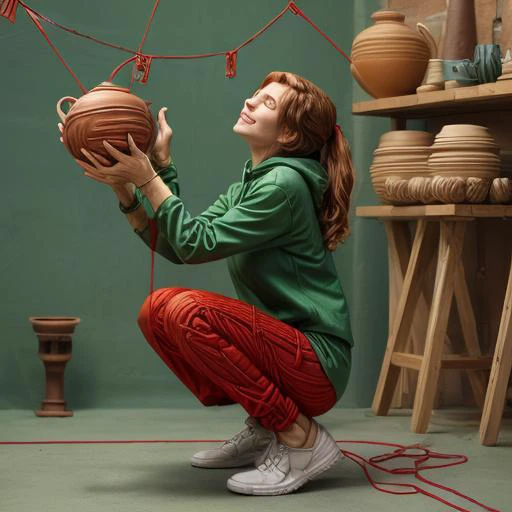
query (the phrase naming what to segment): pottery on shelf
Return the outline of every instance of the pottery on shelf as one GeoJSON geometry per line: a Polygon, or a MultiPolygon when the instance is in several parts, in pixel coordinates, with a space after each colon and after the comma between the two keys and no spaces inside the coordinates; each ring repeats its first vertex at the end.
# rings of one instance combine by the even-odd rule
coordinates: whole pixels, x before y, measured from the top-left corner
{"type": "Polygon", "coordinates": [[[509,61],[502,65],[502,74],[496,79],[499,80],[507,80],[512,79],[512,61],[509,61]]]}
{"type": "Polygon", "coordinates": [[[443,59],[430,59],[428,63],[427,69],[421,86],[418,87],[416,91],[417,93],[428,92],[435,90],[440,90],[444,89],[444,82],[443,59]]]}
{"type": "Polygon", "coordinates": [[[416,177],[428,175],[428,159],[430,152],[430,147],[435,136],[429,132],[413,130],[399,130],[385,133],[381,136],[378,147],[374,152],[374,158],[370,170],[372,184],[377,195],[384,204],[410,204],[411,201],[407,194],[407,182],[416,177]]]}
{"type": "Polygon", "coordinates": [[[72,335],[76,327],[80,322],[80,318],[74,317],[44,316],[46,317],[28,317],[39,340],[39,356],[45,365],[46,381],[46,387],[45,398],[42,403],[40,410],[36,411],[36,415],[42,417],[66,417],[73,416],[73,412],[67,409],[64,397],[64,372],[67,362],[71,359],[72,347],[72,335]]]}
{"type": "Polygon", "coordinates": [[[489,130],[484,126],[464,124],[445,125],[436,137],[428,161],[429,172],[432,177],[432,194],[436,200],[445,203],[480,203],[485,201],[489,193],[492,181],[500,175],[501,161],[499,154],[499,148],[489,130]]]}
{"type": "Polygon", "coordinates": [[[351,71],[354,77],[365,91],[376,98],[413,94],[422,81],[430,58],[435,58],[437,55],[431,55],[432,39],[427,39],[424,32],[429,30],[425,26],[419,31],[415,31],[404,23],[405,15],[399,12],[388,10],[382,10],[376,12],[371,16],[375,24],[359,33],[353,41],[351,56],[351,71]]]}
{"type": "Polygon", "coordinates": [[[118,161],[108,153],[103,144],[103,140],[107,140],[113,147],[126,154],[130,154],[127,136],[131,134],[137,147],[146,153],[151,149],[156,138],[157,130],[153,116],[149,108],[151,102],[146,101],[131,93],[128,88],[124,88],[109,82],[103,82],[78,99],[68,96],[61,98],[57,103],[56,110],[63,124],[63,131],[62,135],[64,144],[74,157],[81,160],[87,160],[80,150],[82,146],[107,158],[112,164],[118,161]],[[72,104],[67,114],[63,112],[62,107],[65,102],[72,104]]]}

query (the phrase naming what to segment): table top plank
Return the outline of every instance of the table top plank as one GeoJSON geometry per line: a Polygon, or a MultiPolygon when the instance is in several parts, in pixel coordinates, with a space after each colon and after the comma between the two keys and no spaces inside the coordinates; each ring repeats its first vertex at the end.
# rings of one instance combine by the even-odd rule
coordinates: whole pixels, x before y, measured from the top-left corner
{"type": "Polygon", "coordinates": [[[355,212],[358,217],[397,219],[438,218],[447,218],[450,220],[455,220],[459,218],[465,218],[469,220],[471,218],[512,218],[512,204],[508,205],[500,204],[469,204],[439,204],[421,205],[401,206],[389,205],[357,206],[355,212]]]}

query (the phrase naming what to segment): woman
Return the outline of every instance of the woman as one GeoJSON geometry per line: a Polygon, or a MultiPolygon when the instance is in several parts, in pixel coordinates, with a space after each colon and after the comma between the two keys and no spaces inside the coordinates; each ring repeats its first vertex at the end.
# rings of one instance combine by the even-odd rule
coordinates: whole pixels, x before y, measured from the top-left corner
{"type": "Polygon", "coordinates": [[[157,229],[156,251],[175,264],[197,264],[226,258],[238,300],[203,290],[184,288],[160,288],[144,301],[138,319],[138,325],[156,353],[205,406],[239,403],[249,413],[245,429],[216,449],[201,451],[192,457],[192,465],[205,468],[236,467],[254,464],[256,469],[235,474],[227,482],[228,488],[236,493],[272,495],[290,493],[329,468],[342,457],[336,443],[326,429],[312,418],[330,410],[344,393],[350,371],[352,336],[347,305],[331,253],[348,235],[348,212],[354,176],[347,142],[336,122],[336,108],[326,94],[310,81],[289,72],[271,72],[251,98],[247,99],[233,130],[248,142],[252,158],[246,162],[241,180],[232,184],[207,210],[195,217],[190,215],[179,196],[176,166],[171,162],[169,145],[173,133],[165,119],[163,108],[158,114],[160,131],[149,158],[137,148],[129,135],[131,155],[123,154],[105,142],[105,147],[119,162],[113,166],[96,154],[82,150],[93,165],[76,160],[89,177],[112,186],[135,232],[150,245],[150,224],[157,229]],[[157,173],[151,163],[164,169],[157,173]]]}

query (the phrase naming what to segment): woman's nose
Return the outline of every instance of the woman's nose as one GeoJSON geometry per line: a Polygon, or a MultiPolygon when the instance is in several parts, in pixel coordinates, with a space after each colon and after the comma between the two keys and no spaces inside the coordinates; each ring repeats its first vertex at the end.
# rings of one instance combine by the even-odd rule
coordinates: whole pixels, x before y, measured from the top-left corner
{"type": "Polygon", "coordinates": [[[245,102],[245,106],[252,110],[255,108],[254,99],[255,98],[247,98],[245,102]]]}

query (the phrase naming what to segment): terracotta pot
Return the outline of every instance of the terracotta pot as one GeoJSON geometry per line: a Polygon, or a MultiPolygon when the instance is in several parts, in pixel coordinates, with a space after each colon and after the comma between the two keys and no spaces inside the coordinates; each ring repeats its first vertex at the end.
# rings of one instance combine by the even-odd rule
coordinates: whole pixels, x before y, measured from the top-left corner
{"type": "Polygon", "coordinates": [[[157,131],[154,119],[149,108],[151,102],[145,101],[135,95],[130,93],[129,89],[121,87],[109,82],[103,82],[78,99],[67,96],[60,99],[57,103],[57,112],[64,125],[63,134],[63,141],[65,146],[75,158],[86,161],[85,156],[80,152],[81,147],[99,153],[113,163],[118,162],[104,149],[103,140],[107,140],[115,148],[126,154],[130,154],[127,137],[130,132],[136,144],[143,152],[148,152],[152,147],[156,138],[157,131]],[[62,106],[65,101],[72,104],[67,114],[62,111],[62,106]]]}
{"type": "Polygon", "coordinates": [[[423,32],[416,32],[404,24],[405,15],[396,11],[382,10],[371,15],[376,24],[364,30],[353,41],[351,60],[352,58],[351,70],[354,77],[365,91],[375,98],[412,94],[421,83],[425,73],[429,59],[436,56],[431,56],[429,44],[423,32]]]}

